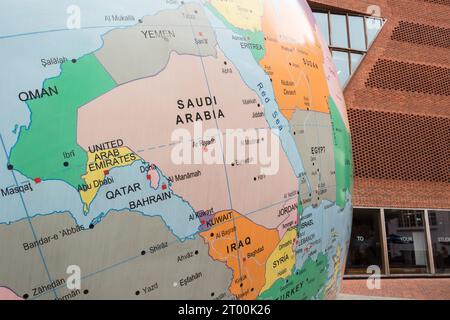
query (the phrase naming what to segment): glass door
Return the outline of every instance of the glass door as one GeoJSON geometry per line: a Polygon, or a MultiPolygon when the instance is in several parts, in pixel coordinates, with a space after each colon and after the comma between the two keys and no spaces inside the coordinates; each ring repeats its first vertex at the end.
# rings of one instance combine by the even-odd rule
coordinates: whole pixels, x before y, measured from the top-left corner
{"type": "Polygon", "coordinates": [[[388,249],[388,256],[390,271],[391,274],[420,274],[429,272],[428,263],[426,237],[424,219],[424,212],[420,210],[401,210],[385,209],[386,240],[388,249]]]}

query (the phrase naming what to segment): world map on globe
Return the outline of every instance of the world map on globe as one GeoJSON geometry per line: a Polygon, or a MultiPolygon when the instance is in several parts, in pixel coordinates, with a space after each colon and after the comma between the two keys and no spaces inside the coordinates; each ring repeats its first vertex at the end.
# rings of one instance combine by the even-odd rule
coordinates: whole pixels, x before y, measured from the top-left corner
{"type": "Polygon", "coordinates": [[[306,1],[288,0],[156,0],[76,1],[7,1],[0,3],[0,61],[2,73],[0,80],[0,299],[244,299],[335,299],[339,291],[350,238],[352,211],[352,162],[351,141],[345,103],[335,67],[306,1]]]}

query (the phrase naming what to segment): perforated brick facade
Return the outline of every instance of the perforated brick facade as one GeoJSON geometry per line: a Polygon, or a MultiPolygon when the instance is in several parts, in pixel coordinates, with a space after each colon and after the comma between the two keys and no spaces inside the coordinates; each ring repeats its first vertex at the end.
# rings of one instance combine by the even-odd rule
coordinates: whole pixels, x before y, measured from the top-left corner
{"type": "Polygon", "coordinates": [[[313,6],[339,11],[366,14],[376,11],[387,20],[384,27],[348,84],[345,90],[346,101],[348,106],[353,145],[355,172],[354,206],[446,209],[450,209],[450,0],[316,0],[309,3],[313,6]]]}

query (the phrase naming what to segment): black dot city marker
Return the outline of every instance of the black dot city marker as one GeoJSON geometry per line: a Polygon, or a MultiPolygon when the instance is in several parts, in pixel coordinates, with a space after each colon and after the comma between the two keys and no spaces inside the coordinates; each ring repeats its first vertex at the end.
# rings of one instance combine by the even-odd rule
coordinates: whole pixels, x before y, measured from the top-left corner
{"type": "Polygon", "coordinates": [[[13,170],[13,168],[14,168],[12,164],[8,164],[7,167],[8,170],[13,170]]]}
{"type": "Polygon", "coordinates": [[[258,178],[254,177],[254,181],[257,181],[257,179],[258,178]]]}
{"type": "Polygon", "coordinates": [[[210,236],[213,237],[214,237],[214,233],[211,233],[210,236]]]}
{"type": "Polygon", "coordinates": [[[28,299],[29,295],[26,293],[22,296],[24,299],[28,299]]]}
{"type": "Polygon", "coordinates": [[[140,295],[140,291],[139,290],[135,292],[136,297],[137,296],[140,295]]]}
{"type": "Polygon", "coordinates": [[[91,223],[89,226],[89,229],[94,229],[94,224],[91,223]]]}
{"type": "Polygon", "coordinates": [[[86,295],[90,292],[88,291],[90,290],[86,289],[82,292],[86,295]]]}
{"type": "Polygon", "coordinates": [[[211,297],[214,297],[215,293],[213,291],[211,294],[211,297]]]}
{"type": "Polygon", "coordinates": [[[66,161],[63,163],[64,167],[68,167],[69,166],[69,162],[66,161]]]}
{"type": "Polygon", "coordinates": [[[76,60],[75,58],[71,60],[72,63],[76,63],[77,62],[77,58],[76,60]]]}
{"type": "Polygon", "coordinates": [[[199,251],[197,249],[195,252],[195,255],[198,255],[199,253],[199,251]]]}
{"type": "Polygon", "coordinates": [[[139,23],[143,23],[143,20],[141,19],[138,20],[139,23]]]}
{"type": "Polygon", "coordinates": [[[141,253],[141,255],[145,255],[146,253],[146,251],[142,250],[141,253]]]}
{"type": "Polygon", "coordinates": [[[240,287],[243,287],[243,283],[242,284],[241,282],[240,287]]]}

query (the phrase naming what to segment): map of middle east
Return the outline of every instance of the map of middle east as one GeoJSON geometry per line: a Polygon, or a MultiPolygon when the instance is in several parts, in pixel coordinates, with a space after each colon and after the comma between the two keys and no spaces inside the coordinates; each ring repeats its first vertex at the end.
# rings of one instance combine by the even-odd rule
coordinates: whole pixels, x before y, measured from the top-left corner
{"type": "Polygon", "coordinates": [[[77,1],[76,5],[67,0],[7,1],[0,3],[0,89],[0,299],[271,299],[333,299],[338,295],[347,252],[352,216],[352,156],[346,108],[334,65],[306,1],[240,0],[155,0],[77,1]],[[244,156],[234,155],[238,148],[245,149],[244,156]],[[252,131],[256,136],[235,134],[252,131]]]}

